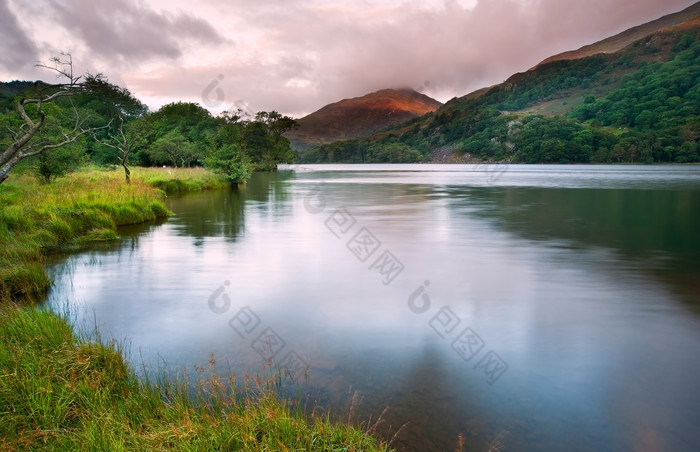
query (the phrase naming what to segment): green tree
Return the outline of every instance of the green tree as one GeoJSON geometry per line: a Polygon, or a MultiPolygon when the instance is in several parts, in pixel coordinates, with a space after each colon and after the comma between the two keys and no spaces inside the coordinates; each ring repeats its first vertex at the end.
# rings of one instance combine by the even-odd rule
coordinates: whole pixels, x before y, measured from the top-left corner
{"type": "Polygon", "coordinates": [[[63,177],[68,173],[75,170],[87,161],[87,156],[85,152],[85,137],[81,137],[72,143],[60,147],[47,150],[29,159],[28,165],[32,172],[45,183],[49,183],[59,177],[63,177]]]}
{"type": "Polygon", "coordinates": [[[269,112],[261,111],[256,114],[255,121],[265,124],[272,139],[275,143],[280,140],[283,134],[288,131],[299,127],[297,121],[290,117],[285,116],[273,110],[269,112]]]}
{"type": "Polygon", "coordinates": [[[181,133],[179,129],[174,129],[155,141],[146,151],[154,163],[161,164],[168,164],[174,167],[181,167],[190,166],[191,162],[196,156],[196,146],[191,142],[181,133]]]}
{"type": "Polygon", "coordinates": [[[144,134],[148,132],[142,127],[136,127],[139,131],[139,135],[133,134],[131,124],[136,120],[145,116],[148,112],[148,107],[132,95],[128,89],[120,87],[103,80],[99,80],[92,84],[91,92],[75,95],[75,104],[91,111],[90,118],[91,123],[100,124],[108,124],[108,126],[93,133],[87,143],[88,151],[94,161],[101,164],[110,163],[118,163],[124,167],[127,183],[129,180],[128,160],[131,152],[138,140],[145,138],[144,134]]]}
{"type": "Polygon", "coordinates": [[[269,153],[272,146],[272,142],[268,133],[266,125],[262,122],[258,121],[253,121],[245,125],[242,137],[244,145],[245,151],[250,158],[252,163],[258,168],[264,168],[267,163],[271,160],[269,153]]]}
{"type": "Polygon", "coordinates": [[[296,120],[274,111],[269,112],[261,111],[256,114],[255,119],[245,125],[243,136],[246,151],[257,170],[274,170],[279,163],[290,163],[294,161],[295,155],[287,138],[282,134],[298,126],[296,120]]]}
{"type": "Polygon", "coordinates": [[[244,183],[249,179],[252,173],[252,166],[248,157],[239,144],[227,144],[218,148],[214,151],[204,161],[205,166],[218,173],[225,175],[228,180],[233,184],[244,183]]]}
{"type": "Polygon", "coordinates": [[[686,141],[681,145],[680,149],[676,152],[675,163],[682,163],[695,162],[700,160],[700,156],[698,153],[698,148],[697,143],[693,144],[686,141]]]}
{"type": "Polygon", "coordinates": [[[48,106],[54,104],[60,98],[66,98],[89,90],[97,80],[101,80],[102,76],[74,76],[72,58],[69,53],[51,59],[51,65],[37,64],[38,67],[46,68],[65,80],[63,84],[48,84],[38,81],[29,92],[19,98],[16,105],[19,118],[9,122],[15,125],[3,141],[5,150],[0,153],[0,184],[6,180],[10,171],[22,160],[39,155],[47,151],[60,148],[74,142],[84,135],[94,132],[97,128],[85,126],[85,118],[80,116],[79,108],[54,110],[59,116],[64,126],[61,130],[43,130],[47,123],[48,106]]]}
{"type": "Polygon", "coordinates": [[[164,105],[154,113],[139,119],[146,123],[143,130],[147,132],[144,137],[144,145],[138,146],[137,157],[143,164],[173,164],[172,156],[176,155],[175,160],[180,166],[201,165],[205,157],[209,154],[211,140],[221,123],[220,119],[215,118],[205,109],[196,103],[177,102],[164,105]]]}

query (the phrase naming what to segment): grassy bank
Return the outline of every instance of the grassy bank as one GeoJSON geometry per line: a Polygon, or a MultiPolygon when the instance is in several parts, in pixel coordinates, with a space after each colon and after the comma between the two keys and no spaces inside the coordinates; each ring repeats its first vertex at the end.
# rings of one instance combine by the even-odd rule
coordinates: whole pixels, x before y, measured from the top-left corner
{"type": "Polygon", "coordinates": [[[173,194],[213,189],[220,189],[226,187],[228,184],[225,178],[203,168],[132,168],[132,177],[139,179],[151,186],[162,190],[167,194],[173,194]]]}
{"type": "Polygon", "coordinates": [[[0,319],[0,450],[82,450],[277,451],[291,450],[350,451],[387,451],[385,447],[370,436],[355,428],[330,422],[327,418],[308,421],[304,416],[277,399],[274,392],[262,383],[249,379],[246,389],[236,391],[235,377],[225,381],[216,377],[199,380],[195,396],[188,392],[184,382],[166,381],[150,384],[140,381],[126,365],[117,346],[105,346],[80,340],[65,320],[53,313],[34,308],[14,308],[5,306],[0,319]]]}
{"type": "Polygon", "coordinates": [[[42,255],[56,251],[78,249],[86,243],[98,240],[111,240],[117,238],[116,228],[121,225],[140,223],[169,215],[161,201],[166,194],[225,187],[225,182],[221,177],[203,169],[133,168],[132,183],[126,185],[122,171],[82,170],[48,184],[42,184],[29,175],[16,176],[0,186],[0,298],[24,302],[37,301],[43,297],[50,283],[43,269],[42,255]]]}
{"type": "Polygon", "coordinates": [[[166,191],[170,193],[225,187],[220,178],[202,169],[177,170],[135,168],[132,173],[132,183],[126,185],[121,171],[83,170],[44,186],[29,176],[16,176],[0,186],[0,391],[0,451],[29,450],[106,450],[261,451],[265,450],[386,451],[386,447],[361,430],[325,419],[310,419],[278,399],[272,387],[250,378],[237,385],[234,377],[224,380],[216,376],[196,381],[194,396],[188,381],[163,378],[156,383],[140,380],[127,365],[119,347],[80,339],[65,319],[56,313],[27,305],[42,298],[50,283],[43,269],[43,256],[50,252],[79,248],[92,241],[117,239],[116,226],[147,221],[170,214],[161,202],[166,191]]]}

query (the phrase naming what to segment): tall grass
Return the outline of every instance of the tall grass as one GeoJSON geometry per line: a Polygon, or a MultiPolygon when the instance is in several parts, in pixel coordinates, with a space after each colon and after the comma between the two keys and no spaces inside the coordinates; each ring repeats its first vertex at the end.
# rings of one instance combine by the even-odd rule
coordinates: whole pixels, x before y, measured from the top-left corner
{"type": "Polygon", "coordinates": [[[245,377],[242,386],[233,374],[225,380],[217,376],[198,379],[193,397],[186,381],[161,378],[155,383],[141,382],[125,363],[119,346],[86,342],[77,337],[64,318],[44,310],[33,308],[17,308],[5,305],[0,313],[0,436],[5,450],[83,450],[280,451],[386,451],[387,447],[358,429],[331,422],[328,417],[307,420],[300,411],[292,409],[260,380],[245,377]]]}
{"type": "Polygon", "coordinates": [[[293,410],[272,388],[276,380],[264,381],[247,377],[240,384],[233,375],[226,379],[216,376],[199,378],[193,386],[189,380],[161,375],[155,382],[139,379],[127,365],[119,345],[113,342],[106,345],[97,337],[90,341],[78,337],[64,316],[36,307],[19,307],[18,303],[40,300],[51,283],[43,270],[42,257],[47,252],[78,248],[91,241],[116,239],[116,226],[152,220],[170,214],[161,202],[166,193],[224,187],[222,179],[203,170],[134,169],[131,184],[126,185],[121,172],[90,169],[78,172],[49,185],[43,185],[28,176],[17,176],[0,187],[0,450],[81,450],[284,451],[288,450],[359,451],[386,451],[387,447],[366,433],[347,425],[331,422],[329,417],[307,419],[300,409],[293,410]]]}
{"type": "Polygon", "coordinates": [[[219,189],[228,185],[226,179],[221,176],[203,168],[134,168],[132,171],[132,176],[142,179],[149,185],[160,189],[169,194],[173,194],[211,189],[219,189]]]}
{"type": "Polygon", "coordinates": [[[42,266],[42,256],[50,252],[80,248],[86,243],[98,240],[112,240],[117,238],[116,226],[138,223],[166,216],[170,213],[161,202],[165,194],[137,176],[133,178],[131,184],[126,184],[121,173],[113,171],[83,170],[49,184],[42,184],[28,175],[13,176],[11,180],[0,186],[0,299],[27,302],[37,301],[43,297],[50,284],[42,266]]]}
{"type": "Polygon", "coordinates": [[[45,185],[28,175],[13,175],[12,179],[0,186],[0,299],[27,302],[33,302],[42,298],[51,284],[42,267],[42,254],[79,248],[89,242],[117,239],[116,226],[143,222],[170,215],[161,201],[168,194],[226,187],[225,179],[203,168],[180,169],[164,168],[133,168],[131,184],[126,184],[122,171],[107,171],[94,168],[87,168],[45,185]]]}

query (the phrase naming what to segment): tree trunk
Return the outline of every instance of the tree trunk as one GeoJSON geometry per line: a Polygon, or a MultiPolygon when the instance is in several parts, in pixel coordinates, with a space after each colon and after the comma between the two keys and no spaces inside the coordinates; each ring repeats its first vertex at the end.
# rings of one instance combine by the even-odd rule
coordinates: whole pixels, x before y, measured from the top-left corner
{"type": "Polygon", "coordinates": [[[130,184],[130,170],[126,164],[127,163],[122,163],[123,169],[124,167],[126,183],[129,184],[130,184]]]}
{"type": "Polygon", "coordinates": [[[0,185],[8,178],[8,174],[13,167],[21,160],[19,152],[8,161],[0,167],[0,185]]]}
{"type": "Polygon", "coordinates": [[[128,166],[128,160],[129,152],[130,150],[128,146],[126,146],[122,149],[121,149],[123,156],[122,154],[121,165],[123,166],[125,173],[125,179],[127,184],[130,184],[130,170],[128,166]]]}

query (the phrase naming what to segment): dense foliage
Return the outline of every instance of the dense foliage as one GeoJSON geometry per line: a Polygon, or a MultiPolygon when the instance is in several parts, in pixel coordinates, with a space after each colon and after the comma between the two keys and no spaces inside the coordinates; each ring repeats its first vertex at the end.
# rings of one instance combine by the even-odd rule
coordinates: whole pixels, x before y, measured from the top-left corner
{"type": "MultiPolygon", "coordinates": [[[[233,182],[242,182],[248,179],[252,171],[274,169],[278,163],[291,163],[295,157],[287,139],[281,135],[296,126],[296,121],[275,111],[258,113],[254,118],[248,120],[229,112],[217,118],[197,103],[177,102],[165,105],[155,112],[150,113],[147,107],[126,89],[113,85],[100,76],[88,76],[90,89],[68,98],[62,98],[44,106],[47,116],[47,122],[34,139],[49,144],[58,142],[80,117],[81,127],[96,129],[70,145],[50,149],[21,163],[17,170],[30,170],[47,183],[87,161],[103,165],[118,164],[124,166],[128,180],[128,165],[186,167],[206,166],[225,175],[233,182]]],[[[22,121],[14,107],[21,97],[31,94],[33,82],[16,82],[0,83],[0,128],[21,131],[22,121]]],[[[3,132],[0,136],[0,146],[5,148],[16,138],[13,134],[3,132]]]]}
{"type": "Polygon", "coordinates": [[[607,163],[700,162],[698,143],[700,129],[700,29],[666,31],[651,35],[614,54],[593,56],[575,60],[552,62],[513,77],[476,98],[453,99],[436,112],[367,138],[324,145],[301,154],[300,161],[308,163],[348,162],[503,161],[529,163],[577,163],[594,162],[607,163]],[[538,114],[535,107],[555,102],[576,107],[547,114],[538,114]]]}

